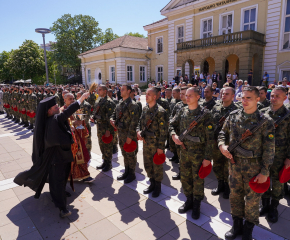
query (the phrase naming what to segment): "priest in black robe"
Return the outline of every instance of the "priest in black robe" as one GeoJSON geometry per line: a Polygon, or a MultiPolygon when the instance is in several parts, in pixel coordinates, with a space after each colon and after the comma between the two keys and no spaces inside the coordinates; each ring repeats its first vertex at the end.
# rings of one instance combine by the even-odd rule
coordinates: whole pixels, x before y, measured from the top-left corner
{"type": "Polygon", "coordinates": [[[71,212],[67,210],[66,194],[65,190],[71,167],[71,162],[73,162],[73,157],[71,147],[73,140],[70,127],[67,119],[80,108],[80,104],[89,96],[89,93],[84,93],[82,97],[61,113],[60,112],[54,96],[45,99],[40,102],[37,109],[34,134],[33,137],[33,148],[32,157],[33,165],[30,170],[20,173],[15,177],[14,182],[19,185],[27,186],[36,192],[34,197],[39,198],[45,183],[48,178],[50,193],[53,201],[56,207],[60,209],[60,216],[63,217],[69,216],[71,212]]]}

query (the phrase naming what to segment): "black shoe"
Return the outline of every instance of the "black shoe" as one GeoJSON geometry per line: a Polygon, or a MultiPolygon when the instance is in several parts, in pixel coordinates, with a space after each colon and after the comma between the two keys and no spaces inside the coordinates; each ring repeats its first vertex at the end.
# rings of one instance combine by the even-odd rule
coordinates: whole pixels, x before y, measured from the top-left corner
{"type": "Polygon", "coordinates": [[[285,183],[284,184],[284,196],[285,196],[289,195],[289,191],[288,184],[287,182],[285,183]]]}
{"type": "Polygon", "coordinates": [[[32,130],[33,128],[33,124],[30,124],[29,127],[27,127],[28,130],[32,130]]]}
{"type": "Polygon", "coordinates": [[[95,179],[91,177],[88,177],[88,178],[81,180],[86,183],[90,183],[94,181],[95,179]]]}
{"type": "Polygon", "coordinates": [[[21,121],[18,119],[16,119],[15,123],[19,123],[21,121]]]}
{"type": "Polygon", "coordinates": [[[249,222],[246,220],[243,227],[243,233],[242,240],[253,240],[252,235],[253,229],[255,225],[254,223],[249,222]]]}
{"type": "Polygon", "coordinates": [[[8,118],[8,119],[12,119],[13,118],[10,114],[8,118]]]}
{"type": "Polygon", "coordinates": [[[219,193],[224,192],[224,182],[225,181],[222,180],[218,181],[218,187],[216,188],[211,191],[211,194],[215,196],[221,194],[219,193]]]}
{"type": "Polygon", "coordinates": [[[123,174],[117,177],[117,180],[121,181],[119,180],[125,180],[127,177],[129,173],[129,167],[127,166],[125,166],[125,170],[123,174]]]}
{"type": "Polygon", "coordinates": [[[113,154],[116,154],[118,152],[118,148],[117,145],[113,145],[113,154]]]}
{"type": "Polygon", "coordinates": [[[196,199],[195,198],[193,202],[192,213],[192,218],[196,220],[199,219],[200,215],[200,209],[201,201],[196,199]]]}
{"type": "Polygon", "coordinates": [[[63,218],[64,218],[71,215],[71,212],[69,210],[65,209],[61,210],[60,211],[60,217],[63,218]]]}
{"type": "Polygon", "coordinates": [[[260,216],[262,216],[267,213],[269,212],[270,200],[270,198],[262,198],[262,206],[259,211],[260,212],[260,216]]]}
{"type": "Polygon", "coordinates": [[[13,117],[12,120],[13,121],[15,122],[17,120],[16,117],[13,117]]]}
{"type": "Polygon", "coordinates": [[[155,187],[153,191],[152,196],[154,198],[156,198],[160,195],[161,191],[161,182],[159,182],[155,181],[155,187]]]}
{"type": "Polygon", "coordinates": [[[230,240],[231,240],[235,239],[238,235],[242,235],[243,233],[243,219],[235,216],[232,216],[233,220],[233,225],[231,229],[227,232],[226,231],[225,238],[225,239],[230,240]]]}
{"type": "Polygon", "coordinates": [[[224,187],[223,198],[225,199],[229,199],[230,191],[229,184],[226,182],[224,182],[224,187]]]}
{"type": "Polygon", "coordinates": [[[8,114],[4,117],[7,118],[9,119],[9,115],[8,114]]]}
{"type": "Polygon", "coordinates": [[[178,158],[177,152],[174,152],[174,156],[171,158],[169,158],[169,161],[176,161],[178,158]]]}
{"type": "Polygon", "coordinates": [[[69,192],[65,191],[66,198],[67,197],[71,197],[71,194],[69,192]]]}
{"type": "Polygon", "coordinates": [[[27,128],[29,125],[29,123],[27,122],[22,126],[25,128],[27,128]]]}
{"type": "Polygon", "coordinates": [[[278,221],[278,212],[277,208],[279,204],[279,201],[274,199],[271,200],[271,205],[269,206],[269,210],[267,218],[270,222],[275,223],[278,221]]]}
{"type": "Polygon", "coordinates": [[[105,167],[106,163],[105,160],[102,164],[96,167],[97,170],[102,169],[105,167]]]}
{"type": "Polygon", "coordinates": [[[129,167],[128,172],[128,174],[125,180],[124,181],[125,184],[129,183],[135,180],[136,179],[135,170],[136,169],[130,169],[129,167]]]}
{"type": "Polygon", "coordinates": [[[192,209],[193,205],[193,196],[191,195],[189,196],[188,196],[186,201],[178,210],[178,212],[182,214],[187,212],[188,210],[192,209]]]}
{"type": "Polygon", "coordinates": [[[112,165],[111,162],[107,162],[104,167],[103,169],[102,167],[102,172],[107,172],[112,169],[112,165]]]}
{"type": "Polygon", "coordinates": [[[151,178],[150,179],[150,184],[148,188],[144,190],[143,191],[144,194],[148,194],[154,191],[155,185],[155,179],[151,178]]]}
{"type": "Polygon", "coordinates": [[[20,125],[24,125],[26,123],[22,121],[18,124],[20,125]]]}
{"type": "Polygon", "coordinates": [[[177,175],[172,176],[172,179],[175,180],[180,180],[181,179],[180,174],[180,169],[179,167],[179,171],[177,175]]]}

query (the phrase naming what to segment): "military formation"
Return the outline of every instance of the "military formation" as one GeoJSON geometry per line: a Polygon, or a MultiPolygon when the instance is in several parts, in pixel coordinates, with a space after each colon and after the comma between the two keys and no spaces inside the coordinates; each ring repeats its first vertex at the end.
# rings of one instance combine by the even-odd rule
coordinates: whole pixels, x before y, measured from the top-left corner
{"type": "MultiPolygon", "coordinates": [[[[263,88],[249,87],[244,87],[241,101],[235,102],[235,90],[230,87],[224,87],[221,91],[219,100],[214,100],[213,95],[214,90],[208,85],[204,90],[205,99],[201,99],[201,90],[197,87],[167,88],[165,98],[161,98],[161,88],[155,87],[146,90],[146,107],[134,99],[135,91],[130,85],[123,85],[118,89],[120,98],[116,99],[117,94],[107,85],[99,85],[97,90],[98,99],[93,91],[90,96],[80,107],[86,116],[85,121],[91,136],[91,126],[90,121],[96,124],[100,148],[102,153],[103,163],[96,168],[105,172],[111,170],[113,154],[118,151],[117,144],[118,142],[124,159],[125,172],[116,179],[129,183],[136,179],[135,170],[137,161],[138,141],[143,141],[143,151],[144,167],[150,182],[149,187],[144,190],[144,194],[152,193],[152,197],[158,197],[162,191],[161,187],[164,171],[165,151],[168,147],[174,156],[168,160],[179,163],[179,172],[172,180],[180,180],[186,200],[178,210],[180,214],[192,210],[192,219],[199,219],[201,203],[204,197],[204,172],[212,169],[219,183],[211,192],[212,196],[222,194],[223,199],[229,199],[233,221],[233,226],[225,235],[225,239],[235,239],[238,235],[242,235],[243,240],[252,239],[252,233],[254,226],[259,224],[259,216],[267,215],[267,220],[274,223],[278,221],[278,210],[279,202],[288,192],[288,185],[279,181],[279,174],[282,169],[290,167],[290,107],[283,104],[287,97],[287,92],[284,87],[277,86],[271,93],[271,100],[266,99],[267,90],[263,88]],[[262,186],[270,179],[272,183],[264,192],[257,192],[251,185],[251,181],[262,186]]],[[[85,87],[49,88],[43,88],[10,86],[3,89],[3,103],[8,118],[33,130],[34,118],[38,102],[48,96],[56,96],[57,101],[62,107],[64,95],[70,92],[79,98],[85,87]]],[[[91,151],[92,143],[90,139],[87,148],[91,151]]]]}

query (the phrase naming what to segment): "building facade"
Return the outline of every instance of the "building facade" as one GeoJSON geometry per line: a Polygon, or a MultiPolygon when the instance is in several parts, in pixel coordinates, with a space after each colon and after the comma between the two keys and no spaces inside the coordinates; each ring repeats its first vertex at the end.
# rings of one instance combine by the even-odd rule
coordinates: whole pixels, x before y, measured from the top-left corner
{"type": "Polygon", "coordinates": [[[170,82],[176,75],[188,75],[190,79],[196,71],[211,74],[215,72],[221,74],[224,82],[229,71],[231,75],[236,71],[241,79],[246,80],[251,69],[253,73],[253,85],[260,85],[260,81],[265,73],[269,74],[269,81],[280,80],[286,76],[290,82],[290,0],[171,0],[160,12],[166,18],[143,27],[148,32],[147,39],[122,37],[102,46],[79,55],[82,60],[83,82],[89,84],[93,81],[102,82],[109,78],[110,82],[123,83],[137,82],[141,85],[146,84],[149,79],[157,81],[166,80],[170,82]]]}

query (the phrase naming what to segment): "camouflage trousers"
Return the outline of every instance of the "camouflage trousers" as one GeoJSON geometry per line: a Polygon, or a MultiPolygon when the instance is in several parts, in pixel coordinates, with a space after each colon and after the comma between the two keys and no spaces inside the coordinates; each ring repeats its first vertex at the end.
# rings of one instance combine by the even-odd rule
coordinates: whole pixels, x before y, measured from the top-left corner
{"type": "Polygon", "coordinates": [[[16,105],[18,110],[16,111],[15,112],[15,116],[19,121],[20,119],[22,114],[20,113],[19,112],[20,106],[18,105],[16,105]]]}
{"type": "Polygon", "coordinates": [[[155,138],[146,137],[145,139],[146,143],[144,141],[143,144],[143,153],[144,167],[148,177],[151,178],[155,179],[155,181],[160,182],[162,181],[163,177],[163,164],[159,165],[158,165],[153,162],[153,158],[157,151],[157,139],[155,138]]]}
{"type": "Polygon", "coordinates": [[[89,123],[86,123],[86,126],[89,133],[89,135],[87,139],[86,147],[90,155],[91,153],[92,144],[91,137],[91,127],[89,123]]]}
{"type": "Polygon", "coordinates": [[[102,140],[102,136],[105,134],[106,130],[103,125],[98,123],[97,126],[97,133],[100,149],[102,153],[102,157],[104,161],[110,162],[112,161],[113,147],[113,141],[112,141],[108,144],[104,143],[102,140]]]}
{"type": "Polygon", "coordinates": [[[35,122],[35,116],[34,118],[30,118],[29,116],[29,120],[30,124],[34,124],[35,122]]]}
{"type": "Polygon", "coordinates": [[[285,159],[287,158],[286,155],[286,153],[287,149],[283,150],[284,151],[275,150],[275,155],[274,159],[273,164],[270,169],[270,176],[272,184],[272,188],[271,186],[262,196],[262,198],[271,198],[279,201],[281,199],[284,197],[284,184],[280,183],[279,178],[279,173],[282,168],[283,168],[285,159]]]}
{"type": "Polygon", "coordinates": [[[118,132],[115,132],[115,133],[113,141],[113,145],[117,145],[118,143],[118,132]]]}
{"type": "Polygon", "coordinates": [[[229,172],[229,160],[222,154],[217,146],[217,145],[214,146],[213,157],[213,171],[218,181],[221,181],[228,182],[229,172]]]}
{"type": "Polygon", "coordinates": [[[201,201],[204,197],[204,179],[201,179],[198,174],[200,168],[204,159],[204,152],[205,144],[195,144],[195,146],[186,146],[186,149],[181,148],[180,155],[180,174],[182,186],[184,193],[187,197],[191,195],[196,199],[201,201]]]}
{"type": "Polygon", "coordinates": [[[0,111],[3,111],[3,102],[4,101],[0,100],[1,101],[0,106],[0,111]]]}
{"type": "MultiPolygon", "coordinates": [[[[123,147],[126,142],[128,134],[128,130],[118,130],[118,133],[119,143],[124,160],[124,163],[125,167],[129,167],[129,168],[134,170],[135,171],[137,160],[137,149],[133,152],[126,152],[123,147]]],[[[136,135],[132,140],[136,142],[138,145],[137,140],[137,133],[136,135]]]]}
{"type": "Polygon", "coordinates": [[[256,192],[251,189],[249,185],[249,181],[255,176],[259,174],[261,170],[260,160],[255,159],[234,158],[235,164],[229,164],[229,176],[230,196],[231,214],[240,218],[244,218],[248,221],[257,225],[259,224],[259,205],[262,194],[256,192]]]}
{"type": "Polygon", "coordinates": [[[25,114],[21,114],[21,117],[22,121],[26,123],[27,121],[28,123],[28,119],[29,117],[25,114]]]}

